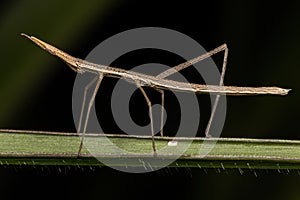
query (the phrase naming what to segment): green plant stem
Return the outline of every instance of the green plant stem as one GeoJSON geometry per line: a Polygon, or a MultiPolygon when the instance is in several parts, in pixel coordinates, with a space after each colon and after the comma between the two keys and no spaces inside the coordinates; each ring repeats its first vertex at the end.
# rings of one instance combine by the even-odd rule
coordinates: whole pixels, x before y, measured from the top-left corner
{"type": "MultiPolygon", "coordinates": [[[[150,136],[138,136],[95,134],[87,134],[86,141],[90,142],[89,149],[84,148],[80,157],[77,157],[77,153],[80,142],[80,137],[75,133],[44,132],[38,131],[6,130],[0,130],[0,165],[69,165],[92,166],[100,166],[104,165],[94,157],[113,160],[115,165],[126,166],[142,167],[142,163],[137,161],[138,159],[149,158],[153,159],[174,160],[178,157],[169,167],[188,167],[211,168],[237,168],[260,169],[300,169],[300,140],[281,140],[259,139],[229,138],[176,138],[177,146],[168,146],[168,142],[175,138],[165,137],[156,137],[155,139],[158,150],[158,156],[153,158],[150,136]],[[177,150],[184,145],[188,146],[184,153],[179,155],[177,150]],[[121,154],[114,151],[115,146],[124,149],[124,153],[121,154]],[[203,154],[203,150],[208,150],[211,149],[207,155],[203,154]],[[109,138],[108,142],[102,138],[109,138]],[[94,152],[94,156],[89,153],[94,152]]],[[[159,167],[159,161],[155,167],[159,167]]]]}

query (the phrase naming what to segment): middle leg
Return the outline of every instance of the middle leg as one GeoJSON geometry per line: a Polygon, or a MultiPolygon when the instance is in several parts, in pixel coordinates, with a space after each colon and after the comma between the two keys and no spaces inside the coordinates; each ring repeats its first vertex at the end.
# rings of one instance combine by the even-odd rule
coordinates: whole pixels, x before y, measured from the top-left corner
{"type": "Polygon", "coordinates": [[[164,91],[160,89],[154,89],[161,93],[161,117],[160,126],[161,124],[160,129],[160,135],[163,136],[163,129],[164,123],[163,125],[164,119],[164,91]]]}
{"type": "Polygon", "coordinates": [[[154,154],[155,157],[157,155],[155,142],[154,137],[153,119],[152,110],[152,106],[151,102],[146,93],[142,87],[139,82],[136,81],[135,83],[142,93],[146,101],[149,108],[150,123],[151,129],[152,143],[152,147],[154,154]]]}

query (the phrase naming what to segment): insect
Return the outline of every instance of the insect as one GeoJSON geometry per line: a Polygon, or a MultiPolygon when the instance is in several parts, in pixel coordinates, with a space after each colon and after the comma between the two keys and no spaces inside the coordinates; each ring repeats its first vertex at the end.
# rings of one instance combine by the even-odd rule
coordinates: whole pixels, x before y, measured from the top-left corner
{"type": "Polygon", "coordinates": [[[192,92],[198,94],[213,94],[217,95],[213,105],[210,117],[205,132],[205,137],[210,137],[209,131],[221,95],[244,96],[268,94],[273,95],[286,95],[291,90],[277,87],[247,87],[227,86],[223,86],[224,77],[226,69],[228,50],[226,43],[206,53],[171,68],[163,72],[156,76],[153,76],[104,65],[92,63],[72,56],[57,48],[33,36],[29,36],[23,33],[21,35],[26,37],[48,52],[60,58],[74,71],[78,73],[90,72],[97,74],[97,77],[92,80],[85,88],[84,95],[78,128],[78,132],[81,130],[84,106],[86,99],[86,92],[92,85],[96,83],[96,85],[91,98],[89,101],[87,110],[84,122],[81,140],[78,152],[78,156],[80,156],[86,131],[88,121],[91,108],[94,102],[97,92],[104,77],[109,77],[122,78],[136,85],[143,95],[149,108],[150,123],[151,127],[152,144],[153,154],[157,155],[154,137],[152,106],[151,102],[143,88],[144,86],[151,87],[161,93],[161,102],[162,107],[161,114],[161,124],[160,135],[163,136],[163,124],[164,90],[172,90],[184,92],[192,92]],[[220,78],[219,85],[206,85],[180,82],[172,80],[166,79],[167,77],[196,63],[222,51],[224,51],[222,70],[220,78]]]}

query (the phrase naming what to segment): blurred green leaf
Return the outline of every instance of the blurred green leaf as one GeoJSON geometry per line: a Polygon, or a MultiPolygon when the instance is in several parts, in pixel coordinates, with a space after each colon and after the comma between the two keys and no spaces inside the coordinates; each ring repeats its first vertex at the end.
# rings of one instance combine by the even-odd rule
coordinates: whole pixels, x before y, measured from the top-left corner
{"type": "Polygon", "coordinates": [[[1,59],[0,88],[1,94],[6,98],[1,98],[0,109],[0,121],[3,127],[12,118],[16,115],[20,106],[27,100],[31,99],[37,90],[42,87],[45,82],[44,77],[49,77],[58,69],[50,65],[51,58],[42,54],[35,54],[39,51],[30,45],[26,45],[26,41],[20,36],[20,33],[27,33],[47,39],[50,43],[52,41],[66,49],[70,46],[75,46],[77,40],[90,30],[88,29],[95,20],[99,21],[98,17],[102,16],[104,21],[106,15],[116,2],[109,0],[97,1],[99,0],[93,0],[86,2],[76,0],[71,3],[68,1],[46,1],[24,0],[13,3],[2,13],[2,17],[0,23],[0,42],[2,47],[0,50],[1,59]]]}

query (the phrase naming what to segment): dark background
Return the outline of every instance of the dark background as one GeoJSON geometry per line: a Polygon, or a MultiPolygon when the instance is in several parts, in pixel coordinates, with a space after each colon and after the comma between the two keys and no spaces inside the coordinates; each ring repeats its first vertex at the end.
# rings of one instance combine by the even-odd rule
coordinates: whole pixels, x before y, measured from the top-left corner
{"type": "MultiPolygon", "coordinates": [[[[149,26],[169,28],[183,33],[198,41],[207,51],[227,42],[229,49],[228,69],[225,79],[225,85],[256,86],[279,86],[293,89],[289,95],[284,97],[269,96],[255,97],[227,97],[227,117],[221,137],[279,138],[290,139],[299,139],[298,123],[299,119],[299,67],[300,3],[296,1],[211,1],[207,2],[195,1],[114,1],[44,1],[24,0],[22,1],[1,1],[0,6],[0,21],[1,61],[0,70],[0,128],[43,130],[76,132],[72,114],[72,95],[73,83],[76,75],[63,63],[37,48],[19,35],[23,32],[34,35],[64,50],[74,56],[83,58],[100,42],[113,35],[129,29],[149,26]]],[[[8,197],[23,198],[34,196],[37,190],[47,196],[57,198],[93,197],[94,199],[107,198],[149,198],[156,199],[161,194],[170,199],[180,197],[189,199],[198,198],[249,199],[253,198],[270,199],[299,199],[299,171],[256,170],[257,178],[251,170],[245,170],[242,174],[237,170],[221,170],[185,169],[166,169],[146,174],[128,174],[116,171],[106,167],[99,168],[53,167],[1,167],[0,174],[1,195],[8,197]]],[[[118,62],[118,66],[133,66],[141,63],[141,58],[145,58],[145,62],[154,61],[172,65],[174,61],[169,61],[169,57],[157,58],[158,53],[141,52],[136,54],[138,61],[134,60],[134,54],[118,62]]],[[[204,126],[202,122],[199,131],[200,137],[204,126]]],[[[220,57],[216,56],[216,63],[220,66],[220,57]]],[[[101,101],[102,94],[98,93],[97,102],[101,101]]],[[[111,125],[108,129],[115,131],[115,127],[111,125]]],[[[109,81],[107,86],[105,91],[109,91],[109,81]]]]}

